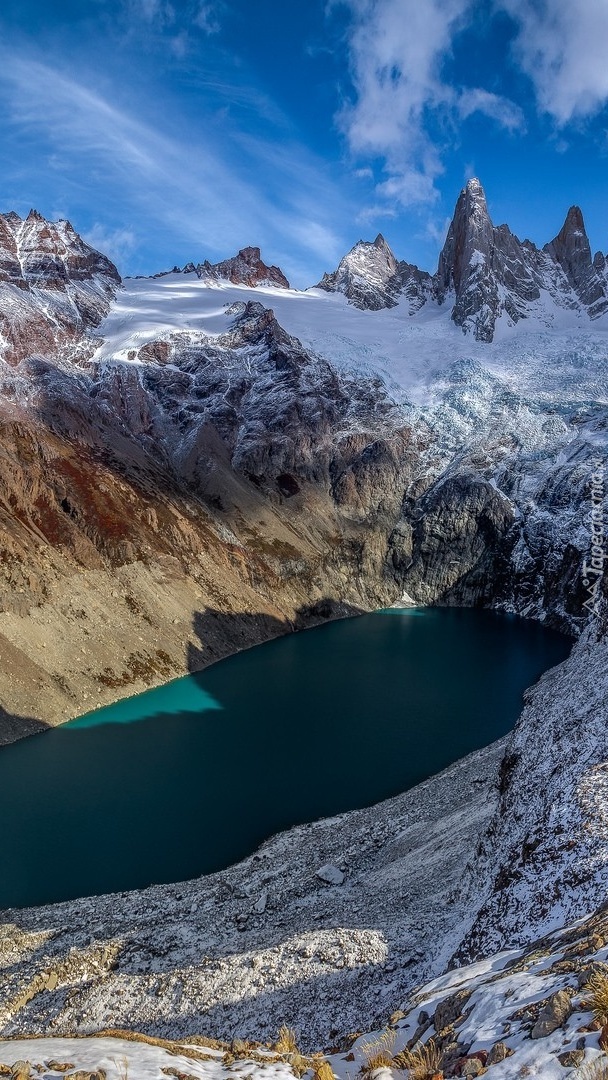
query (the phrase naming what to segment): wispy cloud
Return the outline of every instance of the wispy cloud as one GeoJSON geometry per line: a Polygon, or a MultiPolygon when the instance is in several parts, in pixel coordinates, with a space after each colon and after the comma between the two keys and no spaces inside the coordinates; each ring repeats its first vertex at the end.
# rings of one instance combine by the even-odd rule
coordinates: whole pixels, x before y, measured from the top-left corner
{"type": "Polygon", "coordinates": [[[194,24],[201,30],[208,34],[214,34],[219,32],[220,28],[220,7],[218,3],[206,2],[200,2],[197,6],[193,19],[194,24]]]}
{"type": "Polygon", "coordinates": [[[494,121],[501,127],[510,132],[524,132],[526,128],[526,122],[522,109],[508,98],[492,93],[480,88],[464,89],[458,94],[456,103],[459,114],[464,120],[475,113],[482,114],[494,121]]]}
{"type": "Polygon", "coordinates": [[[178,0],[175,4],[167,0],[123,0],[123,13],[128,20],[137,23],[145,23],[159,31],[181,26],[193,26],[207,34],[217,33],[221,25],[222,0],[178,0]]]}
{"type": "Polygon", "coordinates": [[[519,32],[514,44],[514,54],[522,69],[532,80],[540,109],[553,117],[560,126],[575,118],[593,115],[608,102],[608,64],[606,59],[608,38],[608,5],[605,0],[578,0],[574,3],[561,0],[499,0],[498,6],[506,11],[518,24],[519,32]]]}
{"type": "Polygon", "coordinates": [[[91,228],[83,233],[84,240],[94,248],[107,256],[115,263],[122,264],[134,251],[138,242],[135,232],[131,229],[124,228],[112,229],[101,223],[95,222],[91,228]]]}
{"type": "Polygon", "coordinates": [[[305,252],[315,259],[341,246],[332,227],[332,218],[343,200],[311,153],[295,142],[286,149],[263,139],[238,140],[238,132],[221,131],[221,140],[210,124],[204,137],[193,138],[186,130],[169,135],[133,113],[117,107],[97,91],[31,57],[5,53],[0,54],[0,103],[3,97],[11,126],[45,139],[50,153],[68,157],[82,185],[119,191],[122,202],[135,211],[139,227],[105,238],[99,231],[100,247],[106,238],[123,257],[130,249],[131,233],[160,228],[192,243],[192,255],[208,253],[225,256],[244,244],[264,237],[276,249],[292,242],[300,248],[299,261],[305,262],[305,252]],[[221,141],[230,153],[222,153],[221,141]]]}

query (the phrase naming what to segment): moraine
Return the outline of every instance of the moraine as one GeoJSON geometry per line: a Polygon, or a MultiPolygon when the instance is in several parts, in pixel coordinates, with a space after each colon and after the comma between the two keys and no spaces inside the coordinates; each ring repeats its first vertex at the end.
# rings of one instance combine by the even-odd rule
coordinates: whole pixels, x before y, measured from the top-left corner
{"type": "Polygon", "coordinates": [[[267,836],[297,824],[372,804],[411,787],[465,755],[507,734],[520,713],[522,692],[549,667],[565,659],[572,643],[567,637],[530,622],[488,611],[441,609],[392,610],[333,623],[247,650],[204,671],[80,718],[60,728],[0,751],[0,817],[4,838],[0,906],[25,906],[185,879],[224,868],[253,851],[267,836]]]}

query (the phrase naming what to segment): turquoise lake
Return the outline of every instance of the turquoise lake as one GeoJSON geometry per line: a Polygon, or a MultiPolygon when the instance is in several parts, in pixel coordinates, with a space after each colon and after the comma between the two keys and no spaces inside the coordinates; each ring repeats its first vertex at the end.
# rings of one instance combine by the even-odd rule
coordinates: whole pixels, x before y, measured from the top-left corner
{"type": "Polygon", "coordinates": [[[244,651],[207,669],[0,750],[1,907],[31,905],[185,879],[224,868],[253,851],[265,838],[289,826],[373,803],[411,787],[471,751],[490,743],[510,731],[521,710],[523,690],[571,651],[571,639],[518,618],[478,610],[416,609],[382,612],[328,624],[244,651]]]}

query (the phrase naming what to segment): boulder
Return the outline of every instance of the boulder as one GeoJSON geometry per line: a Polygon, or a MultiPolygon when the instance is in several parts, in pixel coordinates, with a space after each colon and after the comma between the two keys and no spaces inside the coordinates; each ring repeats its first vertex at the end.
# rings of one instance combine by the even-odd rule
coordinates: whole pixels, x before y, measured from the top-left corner
{"type": "Polygon", "coordinates": [[[344,873],[339,868],[332,864],[325,864],[316,870],[316,875],[319,879],[328,884],[337,885],[343,884],[345,877],[344,873]]]}
{"type": "Polygon", "coordinates": [[[547,1037],[564,1024],[573,1011],[570,996],[566,991],[560,990],[550,997],[540,1012],[537,1021],[532,1029],[530,1037],[536,1039],[547,1037]]]}

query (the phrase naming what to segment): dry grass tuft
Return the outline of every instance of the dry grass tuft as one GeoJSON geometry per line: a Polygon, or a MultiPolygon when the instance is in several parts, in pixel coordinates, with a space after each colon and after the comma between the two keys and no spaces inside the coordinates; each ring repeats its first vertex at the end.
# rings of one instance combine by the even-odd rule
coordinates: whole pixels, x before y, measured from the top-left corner
{"type": "Polygon", "coordinates": [[[314,1070],[314,1080],[335,1080],[334,1074],[329,1062],[323,1059],[313,1062],[314,1070]]]}
{"type": "Polygon", "coordinates": [[[297,1039],[295,1032],[286,1026],[282,1026],[279,1031],[278,1036],[273,1048],[278,1054],[292,1054],[298,1052],[297,1039]]]}
{"type": "Polygon", "coordinates": [[[604,1055],[582,1066],[571,1073],[571,1076],[577,1080],[608,1080],[608,1056],[604,1055]]]}
{"type": "Polygon", "coordinates": [[[360,1070],[362,1074],[368,1074],[381,1067],[392,1067],[394,1063],[393,1051],[397,1032],[392,1029],[385,1029],[377,1038],[361,1044],[359,1048],[365,1059],[360,1070]]]}
{"type": "Polygon", "coordinates": [[[279,1031],[277,1039],[273,1046],[274,1051],[282,1057],[289,1065],[292,1071],[296,1077],[300,1077],[313,1066],[310,1058],[302,1054],[298,1048],[296,1035],[294,1031],[286,1026],[282,1026],[279,1031]]]}
{"type": "Polygon", "coordinates": [[[591,977],[585,987],[585,995],[589,999],[594,1016],[598,1019],[602,1019],[604,1023],[608,1017],[608,976],[596,971],[591,977]]]}
{"type": "Polygon", "coordinates": [[[393,1059],[395,1067],[408,1070],[409,1080],[428,1080],[441,1070],[441,1052],[431,1037],[425,1044],[419,1043],[411,1050],[405,1049],[393,1059]]]}

